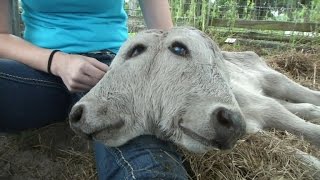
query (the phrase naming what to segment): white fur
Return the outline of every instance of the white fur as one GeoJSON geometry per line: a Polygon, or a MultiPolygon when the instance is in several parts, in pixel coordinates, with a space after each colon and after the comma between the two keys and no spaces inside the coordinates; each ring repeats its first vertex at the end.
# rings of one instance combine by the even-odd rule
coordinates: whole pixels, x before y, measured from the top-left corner
{"type": "Polygon", "coordinates": [[[306,121],[302,118],[311,119],[320,117],[320,93],[309,89],[298,84],[267,66],[263,59],[253,52],[221,52],[214,42],[199,30],[187,28],[176,28],[169,31],[148,30],[140,33],[125,43],[111,65],[111,69],[95,87],[73,107],[70,117],[71,127],[79,134],[88,134],[110,146],[119,146],[131,139],[143,134],[153,134],[160,138],[172,141],[192,151],[199,152],[204,152],[218,147],[210,143],[216,140],[222,143],[225,148],[231,148],[237,139],[241,138],[246,128],[247,134],[270,128],[286,130],[297,135],[301,135],[316,146],[320,147],[320,126],[306,121]],[[236,124],[232,129],[218,122],[214,111],[223,107],[236,124]],[[188,56],[180,56],[173,53],[169,48],[176,42],[183,43],[188,49],[188,56]],[[138,45],[143,45],[146,49],[135,57],[129,57],[138,45]]]}

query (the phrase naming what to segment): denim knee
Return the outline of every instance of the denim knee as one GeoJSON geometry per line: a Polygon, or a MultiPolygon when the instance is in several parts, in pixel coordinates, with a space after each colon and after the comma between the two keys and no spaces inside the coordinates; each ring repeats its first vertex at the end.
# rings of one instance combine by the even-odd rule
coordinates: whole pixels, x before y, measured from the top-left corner
{"type": "Polygon", "coordinates": [[[64,121],[68,114],[68,109],[70,105],[70,95],[68,91],[65,87],[61,79],[55,76],[36,70],[16,61],[10,60],[0,59],[0,116],[0,132],[14,132],[32,128],[38,128],[57,121],[64,121]]]}
{"type": "Polygon", "coordinates": [[[111,179],[170,179],[183,180],[187,179],[187,173],[182,164],[182,157],[177,153],[175,145],[170,142],[160,140],[153,136],[146,135],[135,138],[126,144],[120,147],[115,148],[107,147],[98,142],[95,142],[95,154],[97,166],[98,176],[100,180],[111,179]]]}

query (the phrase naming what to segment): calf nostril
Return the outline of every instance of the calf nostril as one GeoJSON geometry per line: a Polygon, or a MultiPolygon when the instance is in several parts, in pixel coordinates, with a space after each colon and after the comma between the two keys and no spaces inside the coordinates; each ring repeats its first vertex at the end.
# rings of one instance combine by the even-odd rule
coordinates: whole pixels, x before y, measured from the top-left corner
{"type": "Polygon", "coordinates": [[[227,110],[223,108],[224,109],[219,109],[216,115],[217,120],[220,124],[221,125],[225,127],[229,128],[233,126],[233,123],[232,118],[228,111],[229,110],[227,110]]]}
{"type": "Polygon", "coordinates": [[[84,111],[84,107],[81,105],[73,108],[76,108],[71,112],[70,117],[69,119],[71,123],[76,123],[80,121],[82,117],[84,111]]]}

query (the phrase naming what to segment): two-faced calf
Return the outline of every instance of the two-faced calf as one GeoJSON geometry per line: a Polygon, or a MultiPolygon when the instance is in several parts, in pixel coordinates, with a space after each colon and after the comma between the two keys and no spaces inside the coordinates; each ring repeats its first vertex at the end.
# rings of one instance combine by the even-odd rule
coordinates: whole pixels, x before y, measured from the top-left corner
{"type": "Polygon", "coordinates": [[[192,151],[199,152],[205,152],[213,148],[226,149],[232,148],[236,141],[245,134],[245,121],[230,86],[227,69],[225,65],[222,53],[214,42],[204,34],[195,29],[178,28],[166,32],[155,30],[150,30],[140,33],[124,44],[112,63],[110,69],[99,83],[73,107],[70,117],[70,122],[72,129],[81,134],[101,141],[109,146],[119,146],[136,137],[143,134],[153,134],[160,138],[172,141],[192,151]]]}
{"type": "Polygon", "coordinates": [[[119,146],[136,137],[143,134],[153,134],[160,138],[170,140],[193,152],[204,152],[214,148],[226,149],[232,148],[236,141],[246,133],[250,133],[269,128],[275,128],[289,131],[298,135],[302,135],[315,145],[320,146],[320,126],[305,121],[300,117],[311,118],[319,117],[320,93],[310,90],[295,83],[283,75],[269,68],[262,59],[252,52],[235,53],[229,52],[221,52],[218,47],[212,40],[199,30],[188,28],[175,28],[168,31],[149,30],[140,33],[125,43],[112,63],[111,68],[97,85],[73,107],[70,117],[70,123],[73,130],[78,133],[101,141],[109,146],[119,146]]]}

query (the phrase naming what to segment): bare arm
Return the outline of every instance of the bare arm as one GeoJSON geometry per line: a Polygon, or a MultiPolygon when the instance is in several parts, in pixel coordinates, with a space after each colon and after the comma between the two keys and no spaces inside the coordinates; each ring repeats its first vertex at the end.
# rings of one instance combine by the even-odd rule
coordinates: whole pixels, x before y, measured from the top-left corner
{"type": "Polygon", "coordinates": [[[34,68],[39,70],[46,71],[46,67],[47,63],[46,60],[51,52],[50,50],[38,48],[34,46],[20,38],[13,35],[11,35],[11,24],[10,19],[11,19],[9,10],[10,6],[10,0],[1,0],[0,3],[0,42],[2,42],[0,45],[0,58],[14,59],[30,66],[34,68]]]}
{"type": "Polygon", "coordinates": [[[169,6],[168,0],[139,0],[140,6],[142,10],[146,24],[149,29],[169,29],[173,27],[172,19],[171,18],[171,14],[169,6]]]}
{"type": "MultiPolygon", "coordinates": [[[[52,50],[38,47],[30,43],[19,37],[15,36],[11,34],[11,25],[9,8],[10,8],[10,0],[0,0],[0,58],[10,59],[18,61],[31,67],[38,70],[42,71],[47,72],[47,68],[48,58],[52,50]]],[[[95,59],[82,56],[78,55],[71,55],[59,52],[54,55],[52,63],[51,70],[54,75],[61,77],[64,83],[70,91],[83,91],[91,89],[102,77],[106,72],[108,67],[104,64],[95,59]]]]}

